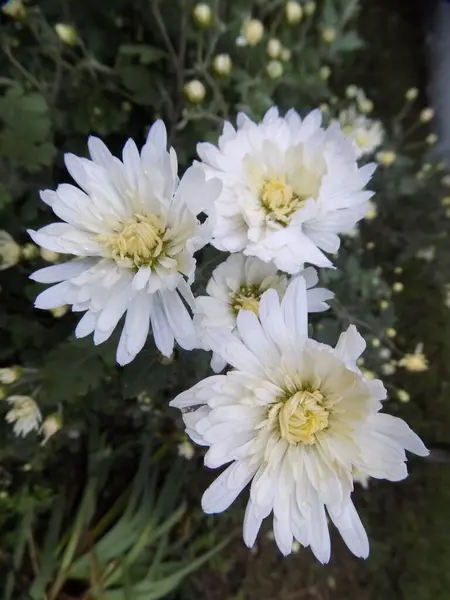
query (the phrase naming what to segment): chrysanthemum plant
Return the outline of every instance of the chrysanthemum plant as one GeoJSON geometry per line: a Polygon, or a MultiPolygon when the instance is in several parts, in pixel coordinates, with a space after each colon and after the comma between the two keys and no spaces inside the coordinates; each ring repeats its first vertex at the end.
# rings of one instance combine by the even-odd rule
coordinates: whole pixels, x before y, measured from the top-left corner
{"type": "MultiPolygon", "coordinates": [[[[81,417],[92,408],[116,427],[118,413],[132,428],[142,425],[142,411],[158,419],[163,404],[180,407],[187,435],[198,445],[208,447],[204,463],[212,469],[228,465],[203,496],[202,505],[206,513],[222,512],[249,486],[249,498],[244,519],[244,541],[252,547],[263,520],[272,515],[276,543],[283,554],[289,554],[294,540],[310,548],[322,563],[330,557],[329,517],[356,556],[368,556],[368,539],[352,501],[354,482],[371,478],[395,481],[406,478],[405,451],[426,456],[425,446],[403,421],[380,411],[387,391],[371,371],[360,371],[365,342],[352,323],[360,325],[370,341],[369,366],[388,368],[394,317],[380,267],[362,268],[359,223],[376,215],[370,185],[385,176],[375,175],[374,155],[385,171],[397,158],[387,143],[386,127],[368,115],[374,106],[360,89],[352,90],[341,107],[332,91],[333,69],[340,70],[346,54],[362,46],[352,26],[359,5],[349,0],[284,5],[245,2],[213,3],[191,13],[183,2],[176,23],[164,3],[152,1],[141,11],[148,23],[149,43],[119,45],[111,68],[106,26],[104,45],[80,27],[70,41],[53,39],[64,60],[50,78],[46,55],[40,55],[42,81],[30,102],[25,88],[8,92],[26,111],[40,114],[42,133],[49,124],[42,113],[55,115],[50,141],[32,136],[31,171],[51,162],[55,150],[51,136],[64,132],[64,149],[80,153],[63,155],[71,181],[41,192],[43,214],[36,217],[35,197],[26,201],[34,247],[23,248],[21,260],[35,260],[37,253],[53,265],[33,271],[32,280],[48,286],[37,296],[36,307],[52,313],[67,305],[76,316],[75,339],[67,342],[69,326],[45,338],[47,313],[22,334],[23,358],[40,368],[11,383],[9,418],[19,433],[40,428],[41,413],[35,403],[22,418],[16,392],[31,394],[44,407],[67,412],[71,443],[85,432],[81,417]],[[155,117],[141,145],[128,138],[121,152],[114,137],[112,153],[98,135],[142,138],[141,125],[149,107],[155,117]],[[57,100],[69,90],[79,98],[69,112],[57,100]],[[74,76],[64,88],[60,81],[70,67],[74,76]],[[51,209],[58,220],[42,227],[51,209]],[[138,398],[138,411],[123,403],[138,398]],[[118,374],[113,362],[129,366],[118,374]],[[108,93],[121,103],[121,109],[109,101],[108,93]],[[89,157],[82,150],[87,132],[89,157]]],[[[49,29],[44,9],[30,9],[28,24],[37,36],[49,29]]],[[[130,24],[118,13],[114,27],[119,31],[130,24]]],[[[10,157],[15,169],[23,169],[20,152],[10,157]]]]}
{"type": "Polygon", "coordinates": [[[387,393],[380,380],[368,380],[355,364],[366,344],[353,325],[341,335],[335,349],[308,338],[308,312],[326,310],[332,292],[316,287],[317,271],[305,263],[329,269],[333,266],[326,254],[339,251],[339,234],[353,228],[368,210],[372,192],[365,189],[376,167],[370,163],[359,167],[353,141],[345,137],[337,123],[321,128],[321,112],[316,110],[303,119],[292,109],[283,117],[272,107],[258,124],[240,112],[236,129],[227,121],[217,146],[198,144],[200,159],[179,178],[176,151],[167,148],[166,128],[160,120],[154,124],[140,153],[132,139],[123,148],[122,159],[115,158],[98,138],[89,139],[90,160],[66,155],[66,165],[79,187],[63,183],[54,191],[42,191],[41,198],[61,220],[29,233],[35,243],[47,250],[73,256],[71,260],[34,272],[32,280],[55,284],[37,296],[36,307],[46,310],[70,304],[73,311],[83,313],[75,331],[76,338],[92,334],[95,345],[107,340],[124,317],[116,358],[120,365],[129,364],[144,347],[150,330],[156,348],[169,359],[176,343],[184,350],[213,349],[215,371],[231,368],[225,374],[208,377],[174,399],[170,404],[182,410],[187,434],[197,444],[209,447],[204,463],[213,469],[231,463],[205,493],[201,504],[206,512],[223,512],[251,481],[250,496],[244,520],[244,541],[252,547],[263,520],[273,513],[274,538],[283,554],[290,554],[294,539],[311,549],[322,563],[330,559],[327,513],[355,555],[367,557],[369,542],[351,499],[354,469],[363,475],[396,481],[407,476],[405,449],[425,457],[427,449],[402,420],[380,412],[387,393]],[[190,290],[195,277],[195,252],[208,243],[233,254],[212,272],[206,295],[196,299],[190,290]]]}

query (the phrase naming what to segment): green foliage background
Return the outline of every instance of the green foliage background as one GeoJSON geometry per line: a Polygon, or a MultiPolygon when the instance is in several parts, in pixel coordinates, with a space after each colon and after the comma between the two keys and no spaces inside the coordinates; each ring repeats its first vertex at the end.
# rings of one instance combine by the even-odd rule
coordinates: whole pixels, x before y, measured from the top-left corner
{"type": "MultiPolygon", "coordinates": [[[[196,141],[216,141],[224,119],[233,119],[241,109],[257,120],[274,103],[284,110],[294,107],[303,114],[325,102],[331,119],[346,105],[345,86],[360,83],[375,102],[374,118],[381,118],[387,131],[383,149],[395,150],[398,158],[391,168],[379,168],[374,179],[378,217],[361,225],[359,236],[345,238],[334,271],[322,272],[320,280],[337,294],[331,311],[313,320],[312,328],[318,339],[332,344],[346,325],[355,322],[368,342],[365,367],[379,374],[386,360],[379,350],[388,348],[396,360],[422,342],[431,365],[428,372],[417,374],[400,371],[383,378],[392,395],[387,410],[406,419],[433,448],[436,463],[411,462],[412,477],[400,484],[371,483],[368,491],[357,490],[357,500],[374,546],[368,563],[357,562],[337,539],[330,567],[318,567],[305,550],[281,562],[272,541],[262,535],[256,553],[250,554],[238,538],[243,508],[239,504],[225,515],[205,518],[198,507],[201,493],[212,477],[202,468],[200,453],[190,463],[176,456],[182,436],[177,414],[166,405],[176,394],[211,373],[205,352],[175,353],[171,360],[162,359],[150,341],[132,364],[122,370],[115,365],[116,338],[96,348],[90,340],[73,340],[74,318],[70,313],[61,318],[32,308],[39,286],[28,281],[29,274],[46,263],[38,254],[0,273],[0,365],[20,365],[24,376],[5,393],[27,393],[35,397],[45,415],[61,413],[64,427],[42,447],[35,435],[18,441],[2,417],[0,423],[0,581],[6,598],[67,598],[148,599],[174,594],[179,598],[237,599],[270,598],[382,598],[447,599],[450,589],[448,570],[450,539],[447,516],[450,482],[445,448],[450,422],[447,404],[450,319],[445,300],[448,267],[447,210],[442,204],[444,169],[424,142],[428,129],[417,124],[420,104],[404,107],[405,88],[422,83],[415,72],[400,76],[388,91],[382,78],[396,52],[395,24],[406,24],[390,5],[361,3],[357,0],[321,0],[314,14],[291,26],[285,20],[283,0],[210,0],[214,21],[204,29],[193,22],[191,0],[113,0],[106,5],[82,0],[41,1],[25,3],[25,13],[17,19],[2,13],[0,66],[0,224],[22,246],[28,242],[26,228],[37,228],[53,219],[37,192],[69,179],[61,161],[64,151],[85,156],[87,135],[100,135],[117,155],[128,136],[142,144],[149,125],[158,117],[164,118],[182,170],[194,159],[196,141]],[[293,55],[283,63],[284,76],[272,80],[267,73],[267,40],[276,36],[293,55]],[[249,15],[260,18],[266,27],[263,39],[257,46],[242,48],[234,43],[249,15]],[[191,79],[202,80],[207,94],[200,104],[189,102],[182,90],[191,79]],[[219,77],[210,66],[217,53],[228,53],[234,63],[230,76],[219,77]],[[76,44],[66,45],[53,30],[56,22],[76,27],[76,44]],[[108,537],[123,529],[131,533],[127,543],[110,551],[122,534],[108,543],[108,537]],[[387,26],[381,42],[367,23],[372,19],[387,26]],[[336,41],[327,45],[320,34],[326,27],[337,30],[336,41]],[[186,574],[211,557],[212,561],[174,591],[186,574]],[[397,389],[408,389],[412,401],[404,405],[397,400],[397,389]],[[417,253],[432,246],[435,252],[431,262],[418,258],[417,253]],[[226,549],[216,553],[231,531],[237,533],[226,549]],[[396,281],[404,282],[404,291],[395,295],[391,288],[396,281]],[[328,81],[319,74],[325,64],[332,70],[328,81]],[[399,332],[394,339],[385,333],[392,326],[399,332]]],[[[211,248],[199,252],[196,291],[202,292],[213,267],[225,258],[211,248]]]]}

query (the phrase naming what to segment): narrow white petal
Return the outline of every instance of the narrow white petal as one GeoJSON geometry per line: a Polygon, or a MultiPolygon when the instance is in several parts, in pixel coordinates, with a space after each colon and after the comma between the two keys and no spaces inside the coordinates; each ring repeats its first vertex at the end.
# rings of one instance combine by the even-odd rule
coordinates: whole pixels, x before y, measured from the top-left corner
{"type": "Polygon", "coordinates": [[[306,339],[308,335],[308,314],[306,290],[306,283],[303,277],[299,276],[292,279],[288,286],[286,293],[281,303],[284,315],[285,323],[292,327],[294,336],[298,342],[305,338],[306,339]]]}
{"type": "Polygon", "coordinates": [[[161,299],[159,294],[155,294],[153,301],[153,307],[150,316],[152,332],[156,346],[165,357],[170,357],[173,351],[174,343],[174,335],[172,330],[168,323],[161,299]]]}
{"type": "Polygon", "coordinates": [[[94,330],[96,326],[97,319],[97,315],[91,311],[87,311],[80,320],[75,330],[75,336],[78,338],[82,338],[87,336],[91,334],[94,330]]]}
{"type": "Polygon", "coordinates": [[[65,281],[49,288],[38,295],[35,301],[35,307],[40,309],[47,310],[68,304],[67,297],[71,288],[70,282],[65,281]]]}
{"type": "Polygon", "coordinates": [[[351,500],[349,498],[343,505],[327,506],[328,512],[334,524],[339,531],[345,543],[354,555],[361,558],[367,558],[369,554],[369,541],[366,532],[358,514],[351,500]]]}
{"type": "Polygon", "coordinates": [[[228,508],[250,481],[254,474],[256,469],[250,466],[248,459],[235,462],[222,472],[203,494],[202,501],[202,507],[205,513],[210,514],[222,512],[228,508]]]}
{"type": "Polygon", "coordinates": [[[243,531],[243,536],[244,542],[250,549],[254,546],[258,532],[259,532],[263,519],[259,517],[256,513],[253,504],[249,499],[246,509],[244,518],[243,531]]]}
{"type": "Polygon", "coordinates": [[[169,326],[172,328],[173,335],[182,348],[189,350],[195,348],[198,344],[198,339],[191,316],[190,316],[177,291],[172,292],[167,290],[160,294],[169,326]]]}
{"type": "Polygon", "coordinates": [[[96,259],[82,259],[78,260],[75,260],[43,268],[36,271],[30,275],[30,279],[40,283],[55,283],[76,277],[91,268],[97,262],[96,259]]]}

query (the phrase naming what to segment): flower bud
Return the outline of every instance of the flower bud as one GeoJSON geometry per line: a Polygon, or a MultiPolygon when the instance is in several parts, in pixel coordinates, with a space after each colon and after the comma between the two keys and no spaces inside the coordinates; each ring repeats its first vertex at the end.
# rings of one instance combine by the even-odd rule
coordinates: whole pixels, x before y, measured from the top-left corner
{"type": "Polygon", "coordinates": [[[409,393],[404,390],[399,389],[398,391],[397,389],[397,396],[398,400],[404,403],[405,403],[409,402],[411,398],[410,397],[409,393]]]}
{"type": "Polygon", "coordinates": [[[21,0],[8,0],[2,7],[2,12],[7,15],[14,19],[19,20],[23,20],[27,17],[27,12],[26,8],[21,0]]]}
{"type": "Polygon", "coordinates": [[[304,6],[304,11],[307,16],[311,16],[315,13],[316,9],[316,2],[312,1],[308,1],[304,6]]]}
{"type": "Polygon", "coordinates": [[[191,80],[184,85],[184,93],[186,97],[191,103],[196,104],[200,103],[204,100],[206,93],[205,87],[201,81],[197,80],[191,80]]]}
{"type": "Polygon", "coordinates": [[[78,38],[76,30],[73,26],[61,23],[57,23],[54,28],[57,35],[62,42],[66,44],[71,46],[75,46],[78,42],[78,38]]]}
{"type": "Polygon", "coordinates": [[[376,154],[376,159],[378,163],[386,167],[388,167],[395,163],[396,157],[396,153],[393,151],[381,151],[376,154]]]}
{"type": "Polygon", "coordinates": [[[260,20],[256,19],[251,19],[244,22],[242,33],[244,38],[248,45],[253,46],[257,45],[261,40],[263,36],[264,32],[264,25],[260,20]]]}
{"type": "Polygon", "coordinates": [[[49,439],[59,431],[62,427],[62,418],[57,412],[48,416],[42,423],[40,431],[44,438],[41,444],[42,445],[46,444],[49,439]]]}
{"type": "Polygon", "coordinates": [[[10,385],[16,382],[20,377],[21,371],[20,367],[15,366],[13,367],[0,368],[0,383],[6,385],[10,385]]]}
{"type": "Polygon", "coordinates": [[[336,39],[337,35],[337,31],[333,28],[329,27],[322,29],[322,35],[321,33],[322,39],[323,41],[328,44],[332,44],[336,39]]]}
{"type": "Polygon", "coordinates": [[[392,288],[395,293],[399,293],[403,291],[404,289],[404,284],[401,282],[395,282],[392,287],[392,288]]]}
{"type": "Polygon", "coordinates": [[[427,144],[431,146],[436,144],[438,140],[438,138],[437,134],[433,133],[432,133],[428,135],[425,140],[427,144]]]}
{"type": "Polygon", "coordinates": [[[362,98],[358,100],[358,107],[360,111],[364,114],[368,114],[372,112],[374,107],[374,106],[373,102],[369,99],[365,98],[362,98]]]}
{"type": "Polygon", "coordinates": [[[268,41],[267,48],[267,53],[269,57],[275,59],[280,57],[283,48],[281,43],[280,40],[276,39],[277,38],[273,38],[268,41]]]}
{"type": "Polygon", "coordinates": [[[0,230],[0,271],[5,270],[15,265],[19,262],[21,254],[21,247],[17,244],[9,233],[3,230],[0,230]]]}
{"type": "Polygon", "coordinates": [[[422,110],[419,117],[422,123],[426,123],[430,122],[433,118],[435,113],[433,108],[428,107],[422,110]]]}
{"type": "Polygon", "coordinates": [[[370,207],[364,218],[367,220],[371,220],[375,219],[378,213],[377,212],[377,208],[374,202],[370,202],[370,207]]]}
{"type": "Polygon", "coordinates": [[[69,307],[68,305],[65,305],[57,307],[50,309],[49,308],[49,312],[53,315],[54,318],[60,318],[64,316],[69,311],[69,307]]]}
{"type": "Polygon", "coordinates": [[[390,362],[382,365],[381,368],[382,373],[387,376],[392,375],[394,374],[396,370],[396,366],[394,362],[390,362]]]}
{"type": "Polygon", "coordinates": [[[291,50],[287,48],[283,48],[281,52],[281,60],[285,61],[285,62],[290,60],[292,56],[292,54],[291,50]]]}
{"type": "Polygon", "coordinates": [[[185,440],[185,441],[179,443],[178,446],[178,455],[182,457],[187,460],[191,460],[194,456],[195,452],[194,446],[189,440],[185,440]]]}
{"type": "Polygon", "coordinates": [[[35,244],[31,243],[26,243],[22,248],[22,257],[27,260],[30,260],[36,258],[39,254],[39,249],[35,244]]]}
{"type": "Polygon", "coordinates": [[[283,66],[281,62],[277,60],[273,60],[268,63],[266,67],[266,71],[268,75],[271,79],[276,79],[280,78],[283,74],[284,71],[283,66]]]}
{"type": "Polygon", "coordinates": [[[349,85],[346,89],[346,97],[349,99],[353,99],[357,97],[358,96],[359,88],[355,85],[349,85]]]}
{"type": "Polygon", "coordinates": [[[329,66],[325,65],[326,66],[322,66],[319,70],[319,75],[321,79],[325,81],[328,80],[331,74],[331,70],[329,66]]]}
{"type": "Polygon", "coordinates": [[[49,250],[45,248],[40,248],[40,252],[41,258],[47,262],[54,263],[58,262],[60,255],[59,253],[49,250]]]}
{"type": "Polygon", "coordinates": [[[303,15],[303,10],[301,5],[296,1],[288,1],[285,6],[285,13],[287,22],[292,25],[298,24],[301,20],[303,15]]]}
{"type": "Polygon", "coordinates": [[[212,12],[211,8],[208,4],[204,3],[199,3],[194,6],[193,11],[193,17],[194,21],[199,27],[206,28],[211,25],[212,21],[212,12]]]}
{"type": "Polygon", "coordinates": [[[419,90],[416,88],[410,88],[406,91],[405,95],[405,99],[408,101],[413,101],[418,98],[419,90]]]}
{"type": "Polygon", "coordinates": [[[215,73],[220,76],[227,76],[230,74],[232,67],[232,62],[229,54],[219,54],[214,57],[212,62],[212,66],[215,73]]]}

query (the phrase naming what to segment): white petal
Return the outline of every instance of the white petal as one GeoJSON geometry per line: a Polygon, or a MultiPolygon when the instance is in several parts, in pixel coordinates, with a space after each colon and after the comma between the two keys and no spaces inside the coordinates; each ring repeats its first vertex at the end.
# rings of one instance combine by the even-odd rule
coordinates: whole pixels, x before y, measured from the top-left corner
{"type": "Polygon", "coordinates": [[[154,145],[155,147],[163,149],[165,151],[167,147],[167,133],[165,125],[162,120],[158,119],[151,127],[149,131],[147,139],[147,143],[154,145]]]}
{"type": "Polygon", "coordinates": [[[222,512],[228,508],[250,481],[256,471],[255,467],[251,467],[248,460],[243,460],[235,462],[222,472],[203,494],[202,501],[202,507],[205,513],[210,514],[222,512]]]}
{"type": "Polygon", "coordinates": [[[364,351],[366,347],[366,342],[359,333],[354,325],[350,325],[346,332],[342,333],[335,348],[337,354],[344,362],[355,363],[356,361],[364,351]]]}
{"type": "Polygon", "coordinates": [[[308,316],[306,289],[306,283],[303,277],[299,276],[292,279],[288,286],[286,293],[281,303],[284,315],[286,325],[291,328],[296,339],[297,343],[308,337],[308,316]]]}
{"type": "Polygon", "coordinates": [[[147,267],[140,267],[137,272],[133,279],[132,284],[133,289],[138,291],[144,289],[150,278],[152,272],[150,267],[146,266],[147,267]]]}
{"type": "Polygon", "coordinates": [[[91,334],[95,329],[97,318],[97,314],[89,311],[84,314],[84,315],[80,320],[75,330],[75,336],[78,338],[82,338],[87,336],[91,334]]]}
{"type": "Polygon", "coordinates": [[[101,246],[93,240],[92,235],[65,223],[54,223],[44,227],[37,231],[29,230],[27,231],[35,243],[49,250],[61,253],[73,254],[80,256],[97,256],[101,255],[101,246]]]}
{"type": "Polygon", "coordinates": [[[94,259],[82,259],[78,260],[75,260],[43,268],[36,271],[30,275],[30,279],[40,283],[55,283],[76,277],[92,267],[97,261],[94,259]]]}
{"type": "Polygon", "coordinates": [[[155,344],[161,353],[166,357],[170,357],[173,351],[174,343],[174,335],[170,326],[169,326],[160,295],[157,293],[154,297],[152,310],[150,316],[152,332],[154,338],[155,344]]]}
{"type": "Polygon", "coordinates": [[[187,170],[181,180],[175,195],[174,202],[179,202],[186,206],[192,214],[197,215],[202,211],[208,214],[213,210],[215,200],[219,195],[222,189],[222,182],[217,178],[206,181],[203,169],[199,166],[194,165],[187,170]]]}
{"type": "Polygon", "coordinates": [[[328,512],[333,522],[338,529],[344,541],[353,554],[360,558],[367,558],[369,554],[369,542],[367,534],[356,510],[350,499],[340,506],[327,506],[328,512]]]}
{"type": "Polygon", "coordinates": [[[269,338],[268,340],[262,327],[256,315],[252,312],[245,310],[240,310],[237,319],[237,325],[239,333],[244,343],[247,347],[259,360],[264,365],[269,366],[277,363],[280,357],[280,355],[276,347],[269,338]]]}
{"type": "Polygon", "coordinates": [[[329,306],[326,301],[334,298],[335,294],[329,290],[324,288],[316,288],[307,290],[307,305],[309,313],[314,312],[321,312],[329,309],[329,306]]]}
{"type": "Polygon", "coordinates": [[[160,294],[169,326],[171,327],[173,334],[175,338],[182,348],[189,350],[195,348],[198,344],[198,339],[191,316],[190,316],[177,291],[170,291],[166,290],[160,294]]]}
{"type": "Polygon", "coordinates": [[[47,289],[37,296],[35,303],[35,307],[40,309],[47,310],[68,304],[67,297],[71,289],[71,284],[67,280],[47,289]]]}
{"type": "Polygon", "coordinates": [[[149,295],[142,292],[137,294],[128,307],[124,326],[117,350],[117,362],[121,365],[125,365],[132,361],[144,346],[148,335],[150,320],[150,314],[153,298],[149,295]]]}
{"type": "Polygon", "coordinates": [[[249,499],[246,509],[244,518],[243,531],[243,536],[244,542],[250,549],[254,546],[258,532],[259,532],[263,519],[259,517],[256,513],[253,504],[249,499]]]}

